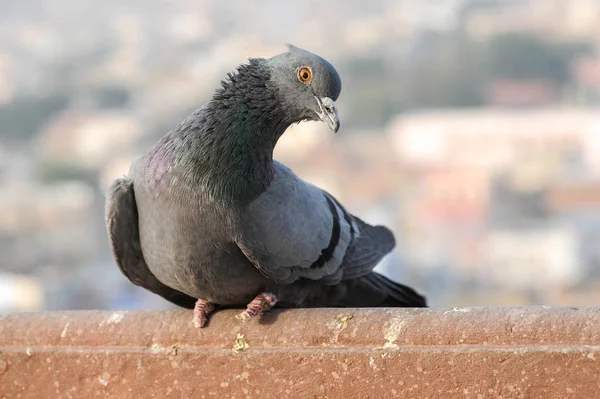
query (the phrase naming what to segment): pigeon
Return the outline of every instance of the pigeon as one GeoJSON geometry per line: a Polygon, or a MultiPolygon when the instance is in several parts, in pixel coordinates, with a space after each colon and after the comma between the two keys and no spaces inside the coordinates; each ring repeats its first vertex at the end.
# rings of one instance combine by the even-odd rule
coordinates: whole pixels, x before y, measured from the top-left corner
{"type": "Polygon", "coordinates": [[[269,58],[251,58],[227,75],[208,103],[195,111],[154,144],[146,154],[134,160],[127,175],[114,181],[106,193],[105,219],[112,254],[121,272],[134,284],[142,287],[181,307],[193,309],[192,325],[203,328],[213,310],[227,308],[245,309],[236,317],[245,322],[275,306],[285,308],[310,307],[427,307],[426,298],[409,287],[395,282],[373,271],[378,262],[395,247],[394,235],[387,227],[370,225],[350,213],[329,193],[299,178],[287,167],[273,159],[274,146],[289,126],[304,121],[323,121],[335,134],[341,126],[336,102],[341,92],[341,79],[334,67],[320,56],[288,44],[288,51],[269,58]]]}

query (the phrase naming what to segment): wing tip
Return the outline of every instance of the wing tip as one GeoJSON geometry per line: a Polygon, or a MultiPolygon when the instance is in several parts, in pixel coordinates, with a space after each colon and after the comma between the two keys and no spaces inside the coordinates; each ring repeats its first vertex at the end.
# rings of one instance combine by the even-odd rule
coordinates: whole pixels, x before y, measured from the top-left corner
{"type": "Polygon", "coordinates": [[[377,231],[377,239],[381,241],[381,242],[385,244],[386,248],[389,248],[387,252],[389,252],[394,249],[396,245],[396,241],[394,233],[390,229],[382,225],[378,225],[374,227],[377,231]]]}

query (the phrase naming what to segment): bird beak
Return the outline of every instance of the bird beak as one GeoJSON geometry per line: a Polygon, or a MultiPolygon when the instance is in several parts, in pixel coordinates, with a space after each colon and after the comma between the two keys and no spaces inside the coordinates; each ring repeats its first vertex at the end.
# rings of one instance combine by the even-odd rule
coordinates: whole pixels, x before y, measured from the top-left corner
{"type": "Polygon", "coordinates": [[[329,97],[320,98],[315,96],[315,98],[319,107],[319,112],[316,113],[322,121],[336,134],[340,126],[340,122],[335,102],[329,97]]]}

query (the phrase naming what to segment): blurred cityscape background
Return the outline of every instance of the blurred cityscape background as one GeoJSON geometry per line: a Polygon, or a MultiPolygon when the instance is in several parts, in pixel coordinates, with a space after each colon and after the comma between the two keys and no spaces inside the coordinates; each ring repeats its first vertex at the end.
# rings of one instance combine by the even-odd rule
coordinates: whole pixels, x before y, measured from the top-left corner
{"type": "Polygon", "coordinates": [[[249,57],[269,57],[285,50],[287,41],[328,58],[342,75],[343,91],[338,103],[343,126],[336,136],[319,123],[305,123],[291,129],[281,140],[275,155],[304,178],[332,192],[354,213],[373,223],[385,223],[396,232],[398,247],[377,269],[426,293],[432,306],[559,304],[600,304],[600,40],[600,0],[406,0],[263,2],[208,0],[53,0],[0,0],[0,311],[71,309],[141,309],[169,307],[165,301],[131,284],[119,271],[110,255],[103,221],[104,191],[113,179],[127,172],[130,162],[188,114],[208,100],[224,75],[249,57]]]}

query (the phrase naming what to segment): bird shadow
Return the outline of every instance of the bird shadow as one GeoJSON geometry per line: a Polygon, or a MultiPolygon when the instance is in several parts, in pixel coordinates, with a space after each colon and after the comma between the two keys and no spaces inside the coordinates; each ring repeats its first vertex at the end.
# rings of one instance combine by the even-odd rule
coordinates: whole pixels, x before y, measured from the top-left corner
{"type": "Polygon", "coordinates": [[[290,309],[280,308],[276,308],[278,309],[273,309],[266,312],[261,315],[259,320],[259,324],[264,325],[271,325],[275,323],[278,319],[280,314],[290,309]]]}

